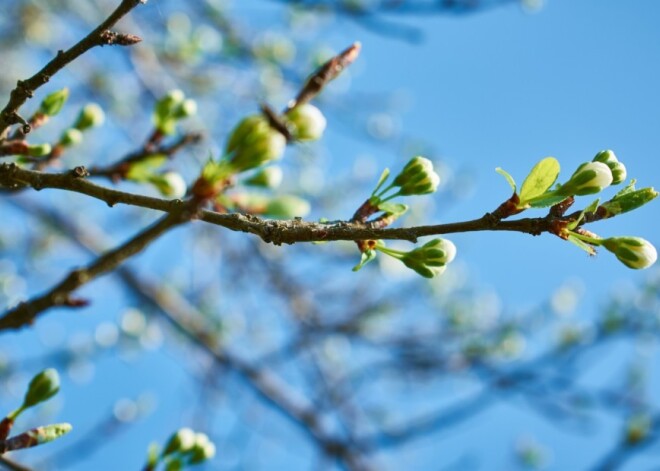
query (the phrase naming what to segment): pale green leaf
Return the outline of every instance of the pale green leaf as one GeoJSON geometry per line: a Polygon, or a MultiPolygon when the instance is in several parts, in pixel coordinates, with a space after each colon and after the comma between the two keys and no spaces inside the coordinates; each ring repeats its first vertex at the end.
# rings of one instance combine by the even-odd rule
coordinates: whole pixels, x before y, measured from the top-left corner
{"type": "Polygon", "coordinates": [[[559,163],[554,157],[547,157],[536,164],[524,181],[520,193],[520,200],[522,205],[532,199],[543,195],[554,183],[559,175],[560,167],[559,163]]]}
{"type": "Polygon", "coordinates": [[[408,210],[408,206],[400,203],[383,202],[378,205],[379,210],[384,212],[398,217],[404,214],[408,210]]]}
{"type": "Polygon", "coordinates": [[[566,196],[556,195],[550,195],[547,197],[538,199],[532,202],[526,202],[527,205],[534,208],[542,208],[552,206],[561,202],[567,198],[566,196]]]}
{"type": "Polygon", "coordinates": [[[578,247],[586,252],[590,255],[595,255],[596,251],[594,247],[588,244],[576,237],[572,235],[568,235],[568,240],[578,247]]]}
{"type": "Polygon", "coordinates": [[[383,185],[386,181],[390,174],[390,170],[387,168],[385,168],[382,173],[379,179],[376,187],[372,193],[373,197],[383,185]]]}
{"type": "Polygon", "coordinates": [[[517,187],[515,181],[511,175],[500,167],[498,167],[494,170],[499,174],[501,175],[505,178],[512,189],[512,190],[515,194],[517,191],[517,187]]]}
{"type": "Polygon", "coordinates": [[[362,252],[361,256],[361,260],[359,264],[354,267],[353,267],[352,271],[357,272],[355,271],[359,271],[362,267],[376,258],[377,252],[374,250],[367,250],[364,252],[362,252]]]}

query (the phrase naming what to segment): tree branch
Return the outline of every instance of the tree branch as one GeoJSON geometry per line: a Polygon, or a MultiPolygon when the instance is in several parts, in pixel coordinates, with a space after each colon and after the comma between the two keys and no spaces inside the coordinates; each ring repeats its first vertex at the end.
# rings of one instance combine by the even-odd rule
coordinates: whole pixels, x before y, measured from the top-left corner
{"type": "Polygon", "coordinates": [[[71,293],[83,285],[116,268],[125,260],[138,253],[168,230],[191,219],[194,213],[194,208],[188,208],[184,207],[167,215],[148,228],[125,243],[101,256],[86,267],[73,270],[59,283],[47,292],[29,301],[22,303],[5,313],[0,319],[0,330],[17,329],[32,323],[39,314],[54,306],[67,306],[74,307],[87,304],[83,301],[71,298],[71,293]]]}
{"type": "Polygon", "coordinates": [[[33,96],[34,91],[49,81],[52,76],[91,48],[98,46],[115,44],[120,45],[128,45],[138,43],[140,39],[131,35],[119,35],[108,30],[120,19],[139,4],[146,3],[146,0],[122,0],[121,4],[112,12],[110,16],[84,38],[66,51],[59,51],[55,57],[38,72],[27,80],[19,80],[16,87],[12,90],[8,103],[0,113],[0,139],[4,138],[10,126],[19,123],[24,124],[24,132],[29,132],[29,125],[18,113],[19,109],[27,100],[33,96]]]}
{"type": "MultiPolygon", "coordinates": [[[[204,210],[197,213],[196,218],[234,231],[250,233],[258,236],[264,241],[278,245],[305,242],[374,240],[379,239],[416,241],[420,237],[464,232],[485,231],[510,231],[539,235],[544,232],[550,232],[559,218],[543,217],[503,221],[489,213],[477,219],[454,223],[418,226],[406,228],[382,228],[372,227],[368,224],[339,221],[328,223],[319,223],[296,220],[285,221],[264,219],[252,215],[236,214],[225,214],[204,210]]],[[[86,171],[83,167],[76,168],[73,172],[61,173],[44,173],[23,169],[14,164],[0,164],[0,187],[15,190],[29,187],[39,190],[46,188],[55,188],[84,194],[106,202],[110,207],[118,203],[147,208],[170,213],[176,212],[186,204],[180,200],[168,200],[119,191],[98,185],[85,179],[86,171]]]]}

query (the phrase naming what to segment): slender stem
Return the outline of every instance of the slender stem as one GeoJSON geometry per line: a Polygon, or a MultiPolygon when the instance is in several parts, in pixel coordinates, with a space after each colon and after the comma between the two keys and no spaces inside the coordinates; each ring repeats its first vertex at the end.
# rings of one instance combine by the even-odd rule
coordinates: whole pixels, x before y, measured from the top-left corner
{"type": "Polygon", "coordinates": [[[119,6],[96,28],[85,37],[69,49],[65,51],[59,51],[55,57],[38,72],[27,80],[19,80],[16,87],[12,90],[8,103],[0,113],[0,140],[6,135],[10,125],[20,123],[24,124],[26,132],[30,129],[29,125],[18,113],[19,109],[28,99],[32,97],[37,89],[46,83],[59,71],[91,48],[106,44],[122,44],[115,41],[113,35],[108,30],[114,26],[119,20],[139,4],[146,3],[146,0],[122,0],[119,6]]]}
{"type": "Polygon", "coordinates": [[[578,239],[595,246],[601,246],[603,243],[603,239],[598,238],[590,236],[577,232],[575,232],[571,231],[571,235],[578,239]]]}

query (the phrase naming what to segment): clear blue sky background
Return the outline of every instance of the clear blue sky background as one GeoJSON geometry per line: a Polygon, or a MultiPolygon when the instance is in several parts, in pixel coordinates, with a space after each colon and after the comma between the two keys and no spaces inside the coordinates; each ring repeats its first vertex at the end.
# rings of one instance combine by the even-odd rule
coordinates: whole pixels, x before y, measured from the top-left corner
{"type": "MultiPolygon", "coordinates": [[[[412,101],[401,121],[402,132],[428,142],[441,160],[456,172],[470,173],[475,179],[470,197],[457,200],[436,196],[437,222],[449,222],[481,216],[509,196],[509,186],[493,169],[501,165],[521,183],[528,170],[541,158],[550,155],[559,158],[565,180],[575,167],[606,147],[614,150],[640,187],[660,185],[660,3],[654,0],[623,1],[605,0],[550,0],[537,14],[526,14],[516,7],[495,8],[475,15],[411,17],[402,20],[424,32],[424,40],[416,45],[369,32],[347,19],[340,19],[321,32],[323,40],[338,50],[356,39],[363,43],[361,62],[354,71],[350,90],[361,92],[405,91],[412,101]]],[[[498,292],[505,307],[513,311],[536,305],[568,280],[583,285],[585,295],[579,307],[579,316],[591,317],[608,294],[649,275],[628,270],[607,252],[591,259],[572,245],[545,234],[541,238],[509,233],[480,233],[451,236],[459,250],[458,261],[467,265],[475,283],[498,292]]],[[[77,423],[77,429],[85,433],[109,410],[119,394],[134,398],[145,391],[164,391],[173,383],[172,393],[159,396],[158,410],[89,461],[70,469],[103,471],[138,468],[150,437],[162,440],[168,432],[191,418],[158,411],[183,410],[188,402],[198,400],[184,362],[172,354],[162,351],[144,354],[131,363],[100,359],[94,381],[82,386],[66,381],[57,418],[77,423]],[[142,373],[126,383],[124,379],[138,369],[142,373]]],[[[550,424],[515,404],[498,406],[486,419],[461,428],[440,444],[427,440],[415,442],[395,461],[388,461],[392,469],[434,469],[454,462],[472,447],[478,450],[481,469],[511,469],[511,442],[527,430],[556,451],[549,470],[585,469],[600,453],[583,445],[585,434],[561,434],[550,424]]],[[[657,203],[629,215],[592,227],[600,235],[639,235],[660,246],[657,203]]],[[[275,440],[265,440],[258,451],[269,458],[252,469],[300,469],[311,450],[290,451],[275,444],[275,440]]],[[[348,166],[365,151],[352,137],[331,128],[326,137],[329,152],[339,168],[348,166]]],[[[19,345],[22,352],[36,352],[40,333],[54,326],[46,320],[33,330],[2,337],[10,345],[19,345]]],[[[256,23],[269,21],[269,14],[282,12],[278,3],[254,0],[235,5],[237,12],[253,15],[256,23]]],[[[369,150],[381,166],[400,167],[410,156],[395,147],[369,150]]],[[[220,443],[216,467],[232,463],[232,444],[220,443]]],[[[70,316],[72,331],[98,324],[99,318],[70,316]]],[[[221,415],[214,427],[218,434],[233,426],[231,415],[221,415]]],[[[113,280],[104,279],[94,285],[93,292],[118,290],[113,280]]],[[[158,14],[159,1],[151,0],[139,14],[158,14]]],[[[603,448],[618,438],[610,432],[599,434],[603,448]]],[[[283,426],[282,435],[302,440],[297,431],[283,426]]],[[[119,308],[110,297],[101,306],[109,312],[119,308]]],[[[164,242],[156,248],[162,253],[169,246],[164,242]]],[[[634,463],[628,469],[650,469],[634,463]]],[[[585,198],[577,203],[587,205],[592,200],[585,198]]]]}

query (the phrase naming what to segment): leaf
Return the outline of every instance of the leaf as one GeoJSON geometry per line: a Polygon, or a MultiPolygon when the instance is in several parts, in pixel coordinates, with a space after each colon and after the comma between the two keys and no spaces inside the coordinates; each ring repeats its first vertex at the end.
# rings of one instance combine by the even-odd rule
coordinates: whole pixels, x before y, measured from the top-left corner
{"type": "Polygon", "coordinates": [[[585,213],[591,213],[595,211],[598,207],[600,203],[600,199],[596,199],[588,206],[582,211],[585,213]]]}
{"type": "Polygon", "coordinates": [[[505,178],[515,194],[517,191],[517,187],[515,181],[511,175],[500,167],[498,167],[494,170],[499,174],[501,175],[505,178]]]}
{"type": "Polygon", "coordinates": [[[372,195],[373,197],[386,181],[390,174],[390,170],[386,167],[383,171],[373,192],[372,191],[372,195]]]}
{"type": "Polygon", "coordinates": [[[354,267],[353,267],[352,271],[356,272],[358,271],[368,263],[375,259],[377,254],[378,253],[374,250],[369,249],[364,252],[362,252],[361,256],[361,260],[359,264],[354,267]]]}
{"type": "Polygon", "coordinates": [[[568,197],[560,195],[549,195],[549,197],[541,198],[533,202],[526,202],[525,204],[530,207],[537,208],[542,208],[552,206],[559,203],[563,201],[568,197]]]}
{"type": "Polygon", "coordinates": [[[633,192],[635,191],[635,188],[636,180],[632,178],[628,185],[625,186],[625,187],[615,194],[611,201],[613,201],[620,197],[633,192]]]}
{"type": "Polygon", "coordinates": [[[573,235],[569,234],[568,239],[572,243],[592,256],[596,254],[596,252],[595,248],[581,240],[573,235]]]}
{"type": "Polygon", "coordinates": [[[601,199],[596,199],[588,206],[583,210],[581,212],[577,218],[566,227],[570,230],[573,230],[580,224],[586,213],[591,213],[595,212],[599,205],[601,199]]]}
{"type": "Polygon", "coordinates": [[[167,155],[160,154],[156,154],[131,164],[126,176],[127,179],[138,182],[144,182],[149,180],[154,175],[155,171],[165,163],[168,159],[167,155]]]}
{"type": "Polygon", "coordinates": [[[560,171],[560,166],[558,161],[552,157],[547,157],[536,164],[526,178],[521,188],[520,195],[521,205],[532,199],[542,195],[555,183],[560,171]]]}
{"type": "Polygon", "coordinates": [[[384,212],[398,217],[404,214],[408,210],[408,206],[404,204],[398,203],[383,202],[378,205],[378,209],[384,212]]]}

